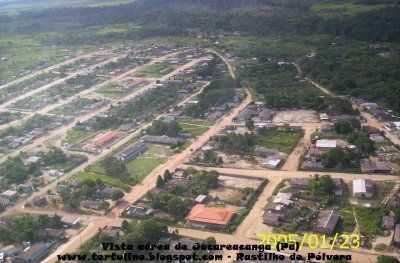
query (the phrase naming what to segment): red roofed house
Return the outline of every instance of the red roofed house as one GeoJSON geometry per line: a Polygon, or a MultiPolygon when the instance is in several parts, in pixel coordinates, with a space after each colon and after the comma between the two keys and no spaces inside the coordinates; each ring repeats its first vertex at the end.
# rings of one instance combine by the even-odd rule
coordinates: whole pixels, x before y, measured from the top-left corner
{"type": "Polygon", "coordinates": [[[190,224],[191,223],[194,226],[214,228],[223,228],[229,224],[235,215],[235,210],[231,209],[219,207],[208,207],[202,204],[196,204],[192,209],[189,214],[186,218],[190,224]]]}
{"type": "Polygon", "coordinates": [[[108,131],[108,132],[99,135],[94,138],[93,142],[96,147],[104,147],[111,143],[113,141],[117,139],[119,135],[118,133],[112,131],[108,131]]]}

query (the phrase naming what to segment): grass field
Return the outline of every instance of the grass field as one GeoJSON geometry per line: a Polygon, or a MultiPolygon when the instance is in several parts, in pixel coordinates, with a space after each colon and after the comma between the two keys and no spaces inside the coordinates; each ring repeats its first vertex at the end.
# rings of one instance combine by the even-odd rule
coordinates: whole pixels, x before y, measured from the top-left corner
{"type": "Polygon", "coordinates": [[[179,121],[179,126],[182,130],[185,133],[189,133],[194,137],[196,137],[202,134],[208,130],[213,124],[213,123],[206,120],[196,119],[191,119],[190,118],[179,121]]]}
{"type": "Polygon", "coordinates": [[[368,236],[373,236],[381,232],[382,231],[381,226],[381,222],[383,214],[383,210],[379,208],[368,208],[358,207],[356,208],[355,209],[356,216],[359,224],[361,233],[368,236]]]}
{"type": "Polygon", "coordinates": [[[324,16],[335,15],[356,15],[360,13],[376,10],[378,10],[386,7],[387,6],[383,4],[371,5],[355,4],[353,3],[350,2],[346,3],[323,3],[317,4],[312,6],[311,10],[319,14],[324,16]]]}
{"type": "Polygon", "coordinates": [[[136,74],[135,73],[136,77],[141,77],[158,78],[171,72],[172,70],[173,72],[174,67],[166,63],[157,63],[159,64],[154,64],[147,66],[142,69],[138,70],[136,74]]]}
{"type": "Polygon", "coordinates": [[[125,191],[129,191],[130,187],[130,186],[120,180],[120,179],[108,176],[104,174],[96,173],[95,173],[91,171],[85,171],[77,173],[73,178],[79,181],[88,180],[94,180],[92,181],[100,180],[109,186],[112,186],[123,189],[125,191]]]}
{"type": "Polygon", "coordinates": [[[127,95],[128,91],[123,90],[118,87],[118,85],[110,84],[96,90],[96,94],[97,93],[107,98],[117,99],[127,95]]]}
{"type": "Polygon", "coordinates": [[[295,131],[284,131],[278,130],[270,129],[265,131],[264,135],[257,135],[257,144],[261,146],[278,150],[287,154],[289,154],[297,144],[301,137],[303,136],[301,132],[295,131]]]}
{"type": "Polygon", "coordinates": [[[73,128],[73,129],[68,130],[67,135],[64,141],[69,144],[75,144],[79,143],[86,138],[93,134],[92,132],[82,130],[73,128]]]}
{"type": "Polygon", "coordinates": [[[133,177],[139,182],[143,180],[148,174],[158,166],[164,162],[165,162],[165,158],[150,157],[142,156],[138,158],[127,163],[127,167],[132,177],[133,177]]]}

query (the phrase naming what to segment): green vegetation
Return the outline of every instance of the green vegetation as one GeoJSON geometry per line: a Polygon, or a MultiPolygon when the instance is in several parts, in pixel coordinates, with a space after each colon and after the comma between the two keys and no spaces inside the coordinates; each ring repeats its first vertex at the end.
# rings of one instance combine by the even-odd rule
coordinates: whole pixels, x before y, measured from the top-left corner
{"type": "Polygon", "coordinates": [[[361,233],[367,236],[372,237],[380,233],[381,233],[382,229],[381,226],[381,222],[383,214],[383,209],[379,208],[370,208],[356,207],[355,210],[356,215],[358,220],[357,220],[359,224],[361,233]]]}
{"type": "Polygon", "coordinates": [[[188,133],[195,137],[199,136],[207,131],[212,125],[212,123],[206,120],[198,119],[186,118],[184,119],[179,121],[178,124],[183,133],[188,133]]]}
{"type": "Polygon", "coordinates": [[[386,7],[388,5],[382,4],[375,4],[371,5],[365,4],[357,4],[349,2],[339,3],[334,3],[324,2],[326,3],[322,3],[314,5],[311,8],[312,11],[316,12],[320,15],[326,16],[339,15],[357,15],[357,14],[365,12],[378,10],[386,7]]]}
{"type": "Polygon", "coordinates": [[[161,63],[157,64],[153,64],[145,67],[137,71],[135,75],[138,77],[158,78],[171,72],[172,70],[173,72],[174,67],[166,63],[161,63]]]}
{"type": "Polygon", "coordinates": [[[81,142],[85,139],[93,135],[93,132],[88,131],[77,128],[73,128],[68,130],[65,140],[66,143],[71,144],[77,144],[81,142]]]}
{"type": "Polygon", "coordinates": [[[22,242],[33,242],[43,240],[43,238],[39,235],[40,231],[46,228],[62,228],[62,224],[61,219],[58,215],[51,216],[45,215],[34,216],[30,215],[20,215],[16,216],[5,218],[6,225],[1,227],[0,236],[0,242],[7,244],[22,244],[22,242]]]}
{"type": "Polygon", "coordinates": [[[269,148],[276,149],[280,151],[285,153],[290,154],[293,149],[297,144],[300,139],[302,138],[303,134],[301,131],[286,129],[262,129],[259,133],[256,140],[257,145],[263,146],[269,148]]]}
{"type": "Polygon", "coordinates": [[[167,121],[163,119],[160,120],[157,120],[153,121],[151,126],[150,127],[146,129],[146,134],[160,136],[165,135],[171,137],[177,137],[181,129],[177,122],[173,120],[171,121],[167,121]]]}
{"type": "Polygon", "coordinates": [[[381,255],[377,257],[377,263],[399,263],[400,261],[396,258],[391,256],[387,256],[381,255]]]}
{"type": "Polygon", "coordinates": [[[120,180],[120,179],[116,178],[103,174],[93,172],[89,170],[85,171],[83,171],[78,173],[74,175],[73,179],[81,182],[90,180],[91,181],[100,181],[109,186],[113,186],[125,190],[123,191],[128,191],[130,190],[130,186],[120,180]]]}
{"type": "Polygon", "coordinates": [[[127,168],[132,177],[136,180],[134,181],[140,182],[152,171],[158,166],[165,162],[167,160],[164,158],[151,157],[144,155],[146,156],[141,156],[127,163],[127,168]]]}

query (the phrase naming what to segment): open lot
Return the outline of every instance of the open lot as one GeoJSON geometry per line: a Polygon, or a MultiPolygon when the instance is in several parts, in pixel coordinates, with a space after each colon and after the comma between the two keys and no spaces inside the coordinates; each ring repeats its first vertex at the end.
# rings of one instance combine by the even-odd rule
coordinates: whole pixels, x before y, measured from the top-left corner
{"type": "Polygon", "coordinates": [[[264,133],[257,136],[257,144],[261,146],[278,150],[287,154],[289,154],[297,144],[302,137],[302,132],[298,131],[285,130],[273,129],[267,129],[264,133]]]}
{"type": "Polygon", "coordinates": [[[315,111],[307,110],[289,110],[287,111],[281,111],[277,112],[273,119],[274,124],[275,123],[289,123],[287,124],[296,123],[306,123],[310,122],[314,123],[319,121],[319,119],[316,112],[315,111]]]}
{"type": "Polygon", "coordinates": [[[158,63],[156,64],[150,65],[142,69],[138,70],[138,72],[134,75],[137,77],[138,77],[158,78],[169,73],[173,70],[174,70],[174,67],[166,63],[158,63]]]}
{"type": "Polygon", "coordinates": [[[210,128],[212,124],[212,122],[205,120],[199,119],[185,118],[181,120],[180,119],[178,123],[182,130],[182,132],[191,134],[194,138],[202,134],[210,128]]]}

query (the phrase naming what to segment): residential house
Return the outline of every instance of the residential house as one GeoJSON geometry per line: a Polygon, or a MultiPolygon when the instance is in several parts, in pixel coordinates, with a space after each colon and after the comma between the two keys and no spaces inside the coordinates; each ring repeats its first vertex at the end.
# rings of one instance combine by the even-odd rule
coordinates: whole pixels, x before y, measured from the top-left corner
{"type": "Polygon", "coordinates": [[[47,198],[44,196],[37,196],[33,197],[32,201],[32,205],[38,207],[43,207],[47,205],[48,203],[47,198]]]}
{"type": "Polygon", "coordinates": [[[140,155],[147,151],[148,150],[148,146],[145,143],[139,142],[129,146],[123,150],[123,151],[116,155],[116,158],[122,161],[130,161],[135,159],[140,155]]]}
{"type": "Polygon", "coordinates": [[[377,173],[388,174],[392,173],[393,168],[392,167],[391,163],[386,161],[380,161],[368,159],[361,159],[360,161],[361,171],[364,173],[377,173]]]}
{"type": "Polygon", "coordinates": [[[124,215],[129,218],[143,218],[152,214],[153,213],[153,209],[150,209],[143,206],[137,205],[131,205],[124,211],[124,215]]]}
{"type": "Polygon", "coordinates": [[[142,141],[146,143],[159,144],[175,146],[181,143],[184,143],[185,141],[184,139],[176,137],[169,137],[164,135],[162,136],[156,136],[146,135],[142,137],[142,141]]]}
{"type": "Polygon", "coordinates": [[[108,199],[112,199],[112,197],[117,193],[122,191],[118,188],[112,187],[106,187],[104,188],[98,192],[100,198],[108,199]]]}
{"type": "Polygon", "coordinates": [[[62,222],[65,228],[74,228],[79,227],[80,223],[80,218],[76,216],[70,215],[66,215],[61,218],[61,222],[62,222]]]}
{"type": "Polygon", "coordinates": [[[15,201],[16,200],[18,195],[16,191],[12,190],[8,190],[4,191],[4,192],[0,194],[0,198],[1,197],[5,198],[11,201],[15,201]]]}
{"type": "Polygon", "coordinates": [[[48,254],[50,250],[51,244],[47,243],[43,243],[42,242],[34,244],[32,246],[26,249],[21,253],[16,256],[14,261],[12,262],[21,263],[38,263],[42,261],[48,254]]]}
{"type": "Polygon", "coordinates": [[[206,227],[215,228],[219,229],[228,226],[231,221],[235,215],[235,211],[231,209],[227,208],[219,207],[208,207],[202,204],[196,204],[191,210],[189,214],[186,218],[189,223],[193,226],[197,226],[202,228],[206,227]]]}
{"type": "Polygon", "coordinates": [[[375,192],[375,184],[370,180],[360,179],[357,179],[353,180],[353,196],[357,198],[371,198],[374,196],[375,192]]]}
{"type": "Polygon", "coordinates": [[[80,203],[80,206],[87,209],[96,210],[100,210],[105,207],[104,206],[105,202],[101,200],[85,200],[80,203]]]}
{"type": "Polygon", "coordinates": [[[272,156],[262,162],[262,165],[267,168],[272,169],[277,169],[281,164],[283,160],[282,159],[282,158],[275,156],[276,157],[272,156]]]}
{"type": "Polygon", "coordinates": [[[314,227],[314,231],[317,232],[329,235],[331,235],[335,229],[340,219],[340,216],[333,210],[321,210],[318,215],[316,224],[314,227]]]}
{"type": "Polygon", "coordinates": [[[315,145],[316,145],[317,148],[321,150],[328,150],[333,149],[337,147],[337,143],[336,140],[320,139],[321,140],[317,140],[315,145]]]}
{"type": "Polygon", "coordinates": [[[273,212],[272,210],[268,210],[264,212],[263,217],[263,223],[270,226],[279,226],[281,223],[282,218],[281,214],[273,212]]]}

